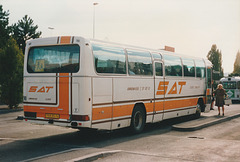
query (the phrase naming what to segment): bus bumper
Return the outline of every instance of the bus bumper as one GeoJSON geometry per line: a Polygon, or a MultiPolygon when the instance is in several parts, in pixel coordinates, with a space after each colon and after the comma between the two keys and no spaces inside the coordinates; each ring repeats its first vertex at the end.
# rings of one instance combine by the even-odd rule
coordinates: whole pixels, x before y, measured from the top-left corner
{"type": "Polygon", "coordinates": [[[36,119],[28,118],[24,117],[24,121],[27,122],[39,124],[46,125],[53,125],[67,127],[76,128],[80,128],[84,127],[87,128],[91,128],[91,122],[89,121],[75,121],[59,120],[48,119],[34,118],[36,119]]]}

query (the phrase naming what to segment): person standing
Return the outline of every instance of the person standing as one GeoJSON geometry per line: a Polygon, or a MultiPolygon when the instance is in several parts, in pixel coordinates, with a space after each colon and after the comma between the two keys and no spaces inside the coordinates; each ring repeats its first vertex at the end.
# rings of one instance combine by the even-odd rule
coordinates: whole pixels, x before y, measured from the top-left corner
{"type": "Polygon", "coordinates": [[[216,106],[218,107],[218,117],[220,114],[220,107],[222,107],[222,114],[224,117],[224,98],[226,95],[226,93],[225,88],[224,90],[222,84],[218,84],[217,88],[214,92],[215,100],[216,98],[215,105],[216,106]]]}

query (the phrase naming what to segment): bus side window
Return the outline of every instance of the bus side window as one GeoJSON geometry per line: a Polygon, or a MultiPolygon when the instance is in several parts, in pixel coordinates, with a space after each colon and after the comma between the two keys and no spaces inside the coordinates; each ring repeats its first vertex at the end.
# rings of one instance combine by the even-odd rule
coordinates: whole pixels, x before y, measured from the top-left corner
{"type": "Polygon", "coordinates": [[[150,76],[153,75],[152,62],[152,58],[149,52],[144,51],[128,50],[127,49],[128,59],[128,65],[129,75],[146,75],[150,76]]]}
{"type": "Polygon", "coordinates": [[[193,59],[183,58],[182,58],[184,70],[184,76],[187,77],[195,77],[195,67],[193,59]]]}
{"type": "Polygon", "coordinates": [[[156,76],[163,76],[163,68],[162,63],[158,62],[156,62],[155,65],[155,72],[156,76]]]}
{"type": "Polygon", "coordinates": [[[237,84],[238,89],[240,89],[240,81],[238,81],[237,84]]]}
{"type": "Polygon", "coordinates": [[[205,78],[206,76],[206,71],[205,64],[203,60],[195,60],[196,68],[196,76],[200,78],[205,78]]]}
{"type": "Polygon", "coordinates": [[[165,75],[168,76],[182,76],[182,65],[180,57],[176,56],[166,55],[164,55],[165,71],[165,75]]]}
{"type": "Polygon", "coordinates": [[[126,58],[125,54],[124,49],[118,47],[114,47],[96,44],[93,44],[93,51],[95,62],[95,66],[97,73],[105,73],[122,74],[126,74],[126,58]]]}

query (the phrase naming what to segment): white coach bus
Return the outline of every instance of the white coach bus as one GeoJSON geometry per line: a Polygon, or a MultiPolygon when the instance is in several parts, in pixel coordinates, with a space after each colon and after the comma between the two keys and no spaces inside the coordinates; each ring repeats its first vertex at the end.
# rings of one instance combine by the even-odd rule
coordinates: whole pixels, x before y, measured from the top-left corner
{"type": "Polygon", "coordinates": [[[240,77],[224,77],[226,78],[221,78],[220,81],[221,85],[222,84],[224,89],[225,89],[228,96],[230,98],[235,101],[240,101],[240,77]]]}
{"type": "Polygon", "coordinates": [[[211,63],[205,59],[199,58],[183,57],[175,53],[162,50],[155,50],[88,39],[81,37],[75,37],[65,36],[63,37],[41,38],[28,41],[26,48],[24,64],[24,119],[27,121],[42,124],[50,124],[75,128],[87,128],[112,130],[130,126],[134,132],[138,133],[143,130],[145,123],[152,123],[161,121],[167,119],[193,114],[200,116],[201,111],[203,112],[206,106],[210,108],[211,96],[211,63]]]}

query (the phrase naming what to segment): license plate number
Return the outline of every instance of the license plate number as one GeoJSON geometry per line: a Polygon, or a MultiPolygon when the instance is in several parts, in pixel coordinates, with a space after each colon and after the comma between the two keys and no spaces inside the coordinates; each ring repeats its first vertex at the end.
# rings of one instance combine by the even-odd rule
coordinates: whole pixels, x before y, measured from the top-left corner
{"type": "Polygon", "coordinates": [[[60,115],[58,114],[45,114],[45,117],[51,119],[59,119],[60,117],[60,115]]]}

